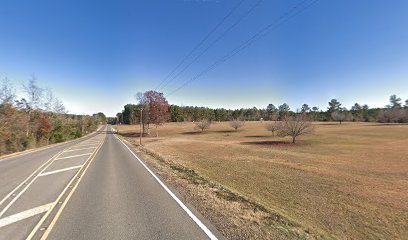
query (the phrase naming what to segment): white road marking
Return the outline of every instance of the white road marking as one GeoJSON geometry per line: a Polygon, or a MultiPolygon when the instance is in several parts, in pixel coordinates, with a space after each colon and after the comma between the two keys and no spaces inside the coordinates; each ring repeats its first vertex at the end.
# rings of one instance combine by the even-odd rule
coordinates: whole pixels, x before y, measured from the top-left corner
{"type": "Polygon", "coordinates": [[[79,165],[75,166],[66,168],[53,171],[42,173],[38,175],[40,176],[44,176],[53,174],[62,172],[71,170],[81,168],[82,166],[83,165],[79,165]]]}
{"type": "Polygon", "coordinates": [[[101,143],[99,142],[97,143],[91,143],[87,144],[89,143],[83,144],[78,144],[78,146],[86,146],[90,145],[88,146],[94,145],[98,145],[101,143]]]}
{"type": "Polygon", "coordinates": [[[83,144],[93,144],[100,143],[100,140],[98,139],[91,141],[85,141],[81,143],[83,144]]]}
{"type": "Polygon", "coordinates": [[[52,204],[53,203],[49,203],[41,206],[24,211],[7,217],[0,219],[0,228],[8,225],[25,219],[47,211],[51,208],[52,204]]]}
{"type": "MultiPolygon", "coordinates": [[[[40,175],[36,175],[29,183],[27,183],[25,187],[0,211],[0,217],[4,215],[4,214],[20,197],[34,182],[39,176],[40,175]]],[[[64,152],[62,151],[55,155],[45,163],[41,166],[47,165],[38,173],[40,174],[44,172],[56,159],[57,161],[58,156],[59,156],[64,152]]],[[[13,195],[13,192],[19,188],[15,188],[10,194],[3,199],[1,203],[3,203],[9,196],[13,195]]],[[[35,175],[36,171],[40,169],[41,169],[41,167],[35,171],[31,176],[35,175]]],[[[25,184],[24,183],[24,182],[20,184],[21,185],[25,184]]],[[[27,181],[30,177],[26,179],[27,181]]]]}
{"type": "Polygon", "coordinates": [[[217,237],[199,220],[183,202],[159,179],[147,166],[127,145],[119,138],[115,135],[114,135],[130,152],[140,163],[154,178],[164,189],[179,205],[188,215],[205,233],[211,240],[217,240],[217,237]]]}
{"type": "Polygon", "coordinates": [[[90,155],[93,153],[85,153],[87,154],[82,154],[70,156],[65,157],[57,158],[54,160],[58,160],[72,158],[83,156],[90,155]]]}
{"type": "Polygon", "coordinates": [[[66,152],[78,151],[83,150],[94,149],[98,147],[87,147],[89,148],[84,148],[74,149],[63,151],[66,152]]]}
{"type": "MultiPolygon", "coordinates": [[[[55,158],[57,156],[63,152],[64,151],[61,151],[59,152],[53,156],[48,160],[44,163],[38,168],[29,176],[22,182],[0,201],[0,205],[4,203],[14,192],[18,189],[27,181],[32,177],[42,168],[55,158]]],[[[0,216],[2,215],[0,212],[0,216]]]]}
{"type": "Polygon", "coordinates": [[[26,239],[27,240],[31,240],[40,227],[48,217],[62,197],[72,184],[77,177],[79,176],[79,180],[77,181],[75,185],[69,193],[67,197],[62,204],[56,215],[48,226],[41,239],[46,239],[56,222],[59,216],[63,210],[68,201],[79,184],[93,160],[102,146],[105,140],[101,142],[101,143],[91,156],[86,160],[82,167],[71,179],[64,189],[57,198],[51,207],[51,209],[44,214],[44,215],[33,229],[29,235],[26,239]],[[82,172],[81,174],[81,169],[85,169],[82,172]]]}

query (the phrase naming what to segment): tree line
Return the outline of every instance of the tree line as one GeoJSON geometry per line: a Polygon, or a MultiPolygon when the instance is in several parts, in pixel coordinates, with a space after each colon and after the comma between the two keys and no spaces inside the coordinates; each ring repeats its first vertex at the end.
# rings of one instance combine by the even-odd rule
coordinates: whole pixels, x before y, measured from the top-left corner
{"type": "Polygon", "coordinates": [[[21,89],[25,96],[21,98],[17,97],[15,88],[7,78],[1,80],[0,93],[0,155],[7,154],[53,143],[57,143],[72,139],[78,138],[97,129],[98,125],[106,122],[106,116],[102,113],[98,113],[91,116],[69,114],[61,100],[55,96],[49,88],[43,88],[38,85],[36,79],[33,77],[23,84],[21,89]]]}
{"type": "MultiPolygon", "coordinates": [[[[393,95],[389,98],[390,104],[382,108],[370,108],[369,105],[356,103],[349,109],[346,108],[336,99],[329,100],[327,109],[321,109],[304,104],[293,112],[288,104],[284,103],[276,107],[273,103],[261,109],[255,107],[251,108],[243,108],[234,110],[222,108],[214,108],[190,106],[167,105],[167,100],[164,98],[162,93],[158,93],[150,90],[150,94],[154,93],[161,96],[163,102],[165,102],[162,116],[157,126],[166,121],[173,122],[196,122],[205,119],[209,121],[230,121],[238,119],[244,121],[257,121],[261,120],[276,121],[281,121],[287,116],[301,114],[314,121],[337,121],[341,123],[345,121],[364,122],[401,123],[408,123],[408,100],[403,103],[400,97],[393,95]]],[[[148,105],[146,102],[140,101],[142,95],[144,97],[147,92],[143,94],[140,92],[138,104],[129,104],[125,105],[123,111],[117,114],[116,122],[124,124],[136,124],[140,122],[141,110],[142,108],[146,113],[141,122],[148,124],[150,123],[148,105]]]]}

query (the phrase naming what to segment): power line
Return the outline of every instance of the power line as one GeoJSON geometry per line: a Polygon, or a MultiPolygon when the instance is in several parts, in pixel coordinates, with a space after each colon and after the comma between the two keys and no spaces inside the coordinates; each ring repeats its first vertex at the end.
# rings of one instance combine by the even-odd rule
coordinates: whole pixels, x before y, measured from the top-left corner
{"type": "Polygon", "coordinates": [[[310,0],[303,0],[285,13],[276,19],[271,23],[263,28],[255,34],[250,38],[238,46],[218,60],[209,66],[204,70],[196,75],[165,96],[167,97],[173,94],[183,88],[190,83],[196,80],[212,70],[222,63],[227,61],[240,52],[247,48],[256,41],[262,37],[269,31],[273,29],[277,28],[296,16],[303,12],[312,6],[320,0],[314,0],[306,4],[310,0]]]}
{"type": "Polygon", "coordinates": [[[157,90],[163,83],[167,81],[167,80],[176,70],[180,68],[183,63],[203,44],[224,22],[234,13],[236,9],[240,7],[245,0],[242,0],[232,8],[221,20],[197,45],[183,58],[180,62],[155,88],[157,90]]]}
{"type": "Polygon", "coordinates": [[[235,27],[251,13],[263,2],[263,0],[259,0],[246,12],[235,22],[219,36],[213,41],[198,55],[188,64],[180,71],[175,75],[164,85],[160,88],[160,90],[165,88],[166,86],[183,73],[194,63],[200,59],[208,50],[218,42],[225,36],[235,27]]]}

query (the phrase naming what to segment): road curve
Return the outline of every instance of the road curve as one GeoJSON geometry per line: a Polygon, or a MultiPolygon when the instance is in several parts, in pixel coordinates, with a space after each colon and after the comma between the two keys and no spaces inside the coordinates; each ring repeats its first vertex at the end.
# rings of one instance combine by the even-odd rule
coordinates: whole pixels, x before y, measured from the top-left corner
{"type": "Polygon", "coordinates": [[[166,187],[161,181],[126,144],[110,131],[110,125],[94,135],[80,141],[70,144],[56,146],[42,151],[33,156],[37,161],[30,161],[28,156],[17,156],[5,162],[4,167],[0,159],[0,174],[6,176],[18,175],[20,177],[0,185],[0,201],[20,182],[21,186],[0,205],[0,239],[49,239],[218,239],[222,238],[216,230],[192,208],[187,206],[179,199],[178,195],[166,187]],[[28,171],[20,166],[27,162],[30,162],[28,171]],[[39,167],[41,171],[34,172],[39,167]]]}

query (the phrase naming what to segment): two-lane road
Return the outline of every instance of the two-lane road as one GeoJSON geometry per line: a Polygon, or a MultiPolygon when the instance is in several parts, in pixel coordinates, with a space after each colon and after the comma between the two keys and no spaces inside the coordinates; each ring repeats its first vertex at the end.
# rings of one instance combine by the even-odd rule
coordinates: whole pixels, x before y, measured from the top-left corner
{"type": "Polygon", "coordinates": [[[52,147],[24,155],[0,160],[0,239],[215,239],[220,237],[214,228],[191,208],[186,206],[143,162],[129,147],[110,131],[110,126],[106,126],[102,131],[77,141],[52,147]]]}

